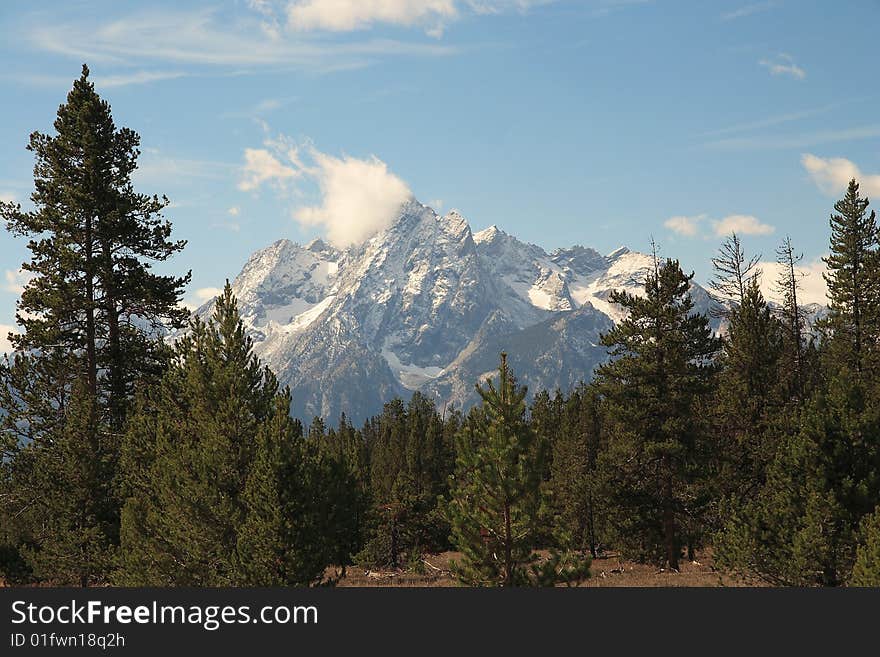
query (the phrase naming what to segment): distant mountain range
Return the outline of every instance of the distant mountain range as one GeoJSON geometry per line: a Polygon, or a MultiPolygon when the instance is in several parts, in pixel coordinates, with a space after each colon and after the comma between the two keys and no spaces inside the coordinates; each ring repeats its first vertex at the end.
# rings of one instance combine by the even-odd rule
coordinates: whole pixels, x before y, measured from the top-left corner
{"type": "MultiPolygon", "coordinates": [[[[232,284],[246,327],[255,341],[255,351],[292,390],[292,415],[308,420],[317,415],[335,422],[342,412],[356,422],[378,412],[385,401],[420,390],[443,406],[469,407],[477,401],[474,383],[496,370],[501,350],[506,350],[519,381],[531,390],[569,388],[581,380],[589,380],[596,366],[608,358],[599,336],[622,317],[622,310],[608,300],[613,289],[642,293],[645,277],[653,262],[649,256],[622,248],[605,255],[581,245],[548,252],[535,245],[525,243],[493,226],[473,234],[467,220],[454,210],[442,216],[413,199],[403,206],[395,223],[365,243],[339,250],[318,239],[304,246],[283,239],[253,254],[232,284]]],[[[694,282],[690,288],[698,311],[705,312],[715,303],[704,288],[694,282]]],[[[203,316],[210,314],[213,301],[196,311],[203,316]]]]}

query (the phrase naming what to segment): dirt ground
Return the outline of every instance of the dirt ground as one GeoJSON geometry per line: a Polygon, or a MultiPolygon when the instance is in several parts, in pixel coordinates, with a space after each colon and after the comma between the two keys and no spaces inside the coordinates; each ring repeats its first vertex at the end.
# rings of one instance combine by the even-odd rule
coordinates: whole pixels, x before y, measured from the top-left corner
{"type": "MultiPolygon", "coordinates": [[[[745,580],[714,570],[711,553],[699,555],[697,562],[682,561],[680,572],[667,572],[654,566],[622,560],[614,554],[594,559],[591,566],[591,577],[578,585],[585,587],[735,587],[761,585],[757,582],[745,580]]],[[[420,567],[406,570],[367,570],[353,566],[348,568],[346,576],[337,582],[338,587],[448,587],[457,586],[457,582],[450,572],[450,562],[462,556],[455,551],[425,556],[420,567]]],[[[335,579],[339,575],[337,569],[332,568],[327,571],[327,577],[335,579]]],[[[6,585],[0,577],[0,588],[6,585]]]]}
{"type": "MultiPolygon", "coordinates": [[[[679,572],[667,572],[654,566],[622,560],[614,554],[593,559],[590,577],[579,585],[588,587],[730,587],[755,585],[755,582],[747,582],[715,570],[710,553],[698,556],[695,562],[683,561],[679,572]]],[[[353,567],[348,568],[346,575],[337,585],[343,587],[395,587],[439,587],[456,586],[456,582],[449,571],[449,563],[461,555],[453,551],[426,556],[419,568],[410,570],[390,570],[374,571],[353,567]]]]}

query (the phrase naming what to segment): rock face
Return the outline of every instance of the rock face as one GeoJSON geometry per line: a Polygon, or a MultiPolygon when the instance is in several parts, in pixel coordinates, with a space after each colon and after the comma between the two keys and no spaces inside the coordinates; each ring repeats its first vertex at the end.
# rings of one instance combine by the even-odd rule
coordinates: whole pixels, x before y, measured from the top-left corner
{"type": "MultiPolygon", "coordinates": [[[[255,341],[255,351],[292,390],[292,415],[308,420],[317,415],[334,422],[342,412],[357,422],[379,411],[386,400],[420,390],[435,399],[439,406],[467,407],[476,402],[475,382],[496,370],[500,350],[507,350],[516,375],[530,390],[568,388],[582,380],[589,380],[595,367],[608,357],[599,339],[623,314],[609,299],[612,289],[641,293],[651,257],[622,248],[606,256],[581,245],[549,253],[492,227],[473,234],[467,221],[456,210],[442,216],[413,199],[402,207],[399,218],[387,229],[365,243],[340,251],[317,239],[304,247],[283,239],[253,254],[233,284],[245,324],[255,341]]],[[[713,302],[705,290],[694,283],[691,290],[699,310],[706,311],[713,302]]],[[[211,301],[197,311],[202,316],[210,314],[211,301]]]]}

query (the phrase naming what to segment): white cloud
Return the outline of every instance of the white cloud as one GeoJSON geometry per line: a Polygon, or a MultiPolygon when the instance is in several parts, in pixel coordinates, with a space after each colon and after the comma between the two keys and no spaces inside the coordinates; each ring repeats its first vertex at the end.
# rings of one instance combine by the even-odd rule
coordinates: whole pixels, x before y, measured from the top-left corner
{"type": "Polygon", "coordinates": [[[687,216],[681,215],[671,217],[664,222],[664,226],[676,234],[688,237],[695,237],[699,231],[699,223],[707,216],[704,214],[694,216],[687,216]]]}
{"type": "Polygon", "coordinates": [[[301,172],[284,164],[274,155],[265,149],[255,149],[247,148],[245,152],[245,164],[243,168],[243,175],[238,185],[242,191],[255,191],[264,183],[268,182],[282,186],[289,180],[300,176],[301,172]]]}
{"type": "MultiPolygon", "coordinates": [[[[710,220],[713,234],[718,237],[724,237],[734,232],[741,235],[767,235],[776,231],[773,226],[760,222],[756,217],[749,215],[733,214],[718,220],[710,220]]],[[[704,214],[690,216],[680,215],[668,218],[664,223],[664,227],[677,234],[686,237],[696,237],[702,233],[701,228],[706,222],[708,215],[704,214]]]]}
{"type": "Polygon", "coordinates": [[[294,0],[288,5],[287,12],[288,23],[292,30],[303,31],[319,30],[332,31],[350,31],[368,28],[377,23],[382,23],[405,26],[423,25],[435,31],[439,25],[458,16],[458,10],[455,0],[294,0]]]}
{"type": "Polygon", "coordinates": [[[428,206],[434,209],[435,211],[440,212],[444,205],[444,201],[441,199],[436,199],[429,201],[428,206]]]}
{"type": "Polygon", "coordinates": [[[712,222],[716,236],[723,237],[735,232],[741,235],[767,235],[772,234],[775,230],[774,226],[760,222],[756,217],[749,215],[730,215],[720,220],[712,222]]]}
{"type": "MultiPolygon", "coordinates": [[[[799,304],[807,304],[812,303],[827,304],[827,287],[823,274],[827,269],[825,263],[818,257],[815,261],[796,266],[796,272],[800,286],[798,297],[799,304]]],[[[782,301],[781,295],[778,289],[777,281],[782,271],[782,266],[776,262],[768,261],[758,262],[758,268],[762,271],[761,284],[762,292],[767,299],[778,302],[782,301]]]]}
{"type": "Polygon", "coordinates": [[[15,294],[20,295],[24,289],[25,284],[33,277],[30,273],[20,270],[5,270],[4,275],[4,282],[0,287],[3,291],[15,294]]]}
{"type": "Polygon", "coordinates": [[[240,213],[240,208],[236,206],[235,206],[228,208],[227,213],[232,216],[238,216],[240,213]]]}
{"type": "Polygon", "coordinates": [[[187,298],[180,304],[192,312],[193,312],[206,302],[212,300],[222,293],[223,289],[215,287],[199,288],[191,292],[187,298]]]}
{"type": "Polygon", "coordinates": [[[806,71],[795,63],[793,58],[789,54],[782,53],[773,59],[764,59],[759,61],[760,65],[768,69],[771,75],[787,75],[799,80],[805,79],[806,75],[806,71]]]}
{"type": "Polygon", "coordinates": [[[16,202],[16,197],[14,193],[10,191],[0,191],[0,201],[10,203],[16,202]]]}
{"type": "Polygon", "coordinates": [[[801,163],[813,181],[822,192],[829,196],[837,196],[845,191],[850,180],[854,178],[859,182],[861,193],[865,195],[880,195],[880,174],[864,174],[854,162],[844,158],[822,158],[809,153],[802,154],[801,163]]]}
{"type": "Polygon", "coordinates": [[[287,201],[303,193],[299,187],[290,188],[290,181],[313,183],[318,188],[321,203],[297,207],[292,213],[293,218],[303,226],[322,226],[330,242],[340,247],[361,242],[390,225],[402,205],[412,194],[404,181],[388,169],[387,164],[374,156],[362,159],[346,155],[336,157],[320,151],[310,144],[301,147],[288,138],[282,136],[264,141],[264,149],[245,149],[246,161],[238,187],[244,191],[255,191],[264,185],[270,185],[287,201]]]}
{"type": "Polygon", "coordinates": [[[221,294],[223,290],[221,288],[213,287],[203,287],[195,290],[194,295],[197,300],[203,303],[212,299],[221,294]]]}
{"type": "Polygon", "coordinates": [[[347,156],[339,158],[315,151],[313,156],[318,167],[317,178],[323,199],[320,205],[301,208],[294,213],[294,218],[302,224],[323,226],[330,241],[335,245],[341,247],[361,242],[390,225],[402,205],[411,195],[409,188],[401,179],[390,171],[385,163],[374,156],[367,159],[359,159],[347,156]]]}
{"type": "Polygon", "coordinates": [[[768,1],[764,2],[758,2],[742,6],[729,12],[722,14],[721,18],[725,21],[733,20],[750,16],[759,13],[767,11],[776,7],[778,3],[774,1],[768,1]]]}
{"type": "MultiPolygon", "coordinates": [[[[437,38],[442,36],[447,25],[468,13],[480,15],[494,15],[513,11],[524,12],[533,7],[550,4],[558,0],[289,0],[286,12],[288,27],[295,31],[306,31],[319,30],[337,32],[347,32],[369,28],[377,24],[384,24],[408,27],[418,26],[423,27],[428,35],[437,38]]],[[[645,0],[600,0],[593,3],[606,10],[628,4],[639,4],[645,0]]],[[[265,15],[266,2],[262,4],[265,15]]]]}
{"type": "Polygon", "coordinates": [[[8,333],[18,333],[17,327],[0,323],[0,355],[7,354],[12,352],[12,346],[8,338],[8,333]]]}

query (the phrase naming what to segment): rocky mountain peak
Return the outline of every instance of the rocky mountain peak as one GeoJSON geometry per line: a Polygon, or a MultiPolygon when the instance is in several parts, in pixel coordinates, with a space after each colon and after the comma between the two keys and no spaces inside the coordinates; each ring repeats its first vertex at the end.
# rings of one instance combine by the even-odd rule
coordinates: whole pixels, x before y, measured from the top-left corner
{"type": "MultiPolygon", "coordinates": [[[[547,253],[543,248],[522,241],[494,226],[473,234],[467,220],[456,209],[441,215],[413,198],[403,205],[393,224],[364,243],[339,250],[317,238],[304,246],[282,239],[252,255],[233,284],[247,328],[255,341],[255,351],[292,390],[292,414],[308,421],[316,414],[334,421],[342,411],[356,421],[378,412],[386,400],[418,389],[442,404],[468,406],[476,401],[474,382],[493,371],[500,350],[507,349],[519,377],[533,389],[568,387],[591,377],[594,368],[608,356],[598,337],[622,314],[609,300],[610,290],[623,288],[638,293],[650,266],[650,257],[621,248],[606,256],[581,244],[547,253]]],[[[701,303],[710,303],[702,288],[694,286],[701,303]]],[[[210,313],[210,303],[198,312],[210,313]]]]}

